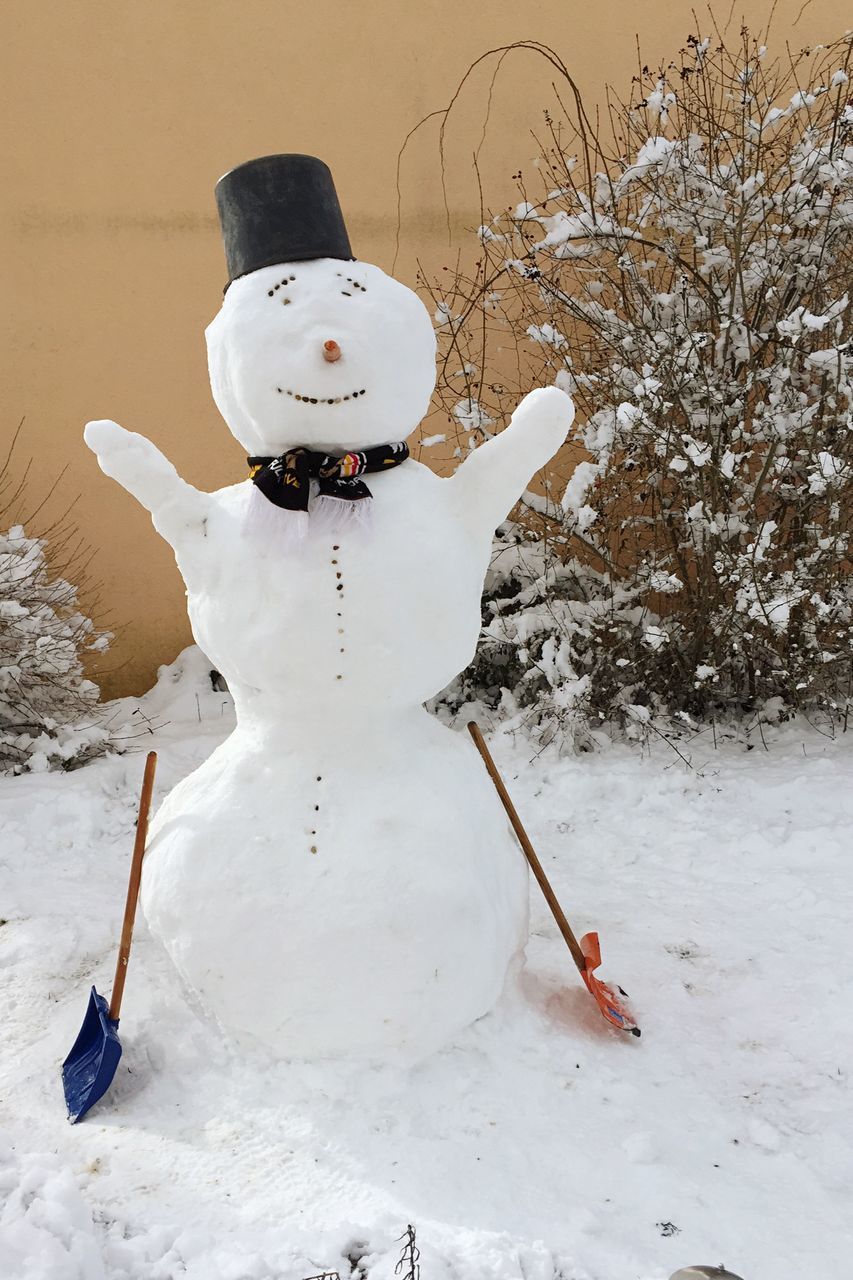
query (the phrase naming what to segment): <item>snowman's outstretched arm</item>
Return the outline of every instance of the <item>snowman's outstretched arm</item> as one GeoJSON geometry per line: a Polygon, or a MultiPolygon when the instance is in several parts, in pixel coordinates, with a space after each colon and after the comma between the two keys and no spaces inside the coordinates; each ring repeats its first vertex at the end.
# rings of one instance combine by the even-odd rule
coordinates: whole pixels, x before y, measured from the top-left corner
{"type": "Polygon", "coordinates": [[[155,529],[173,546],[180,542],[183,534],[200,526],[208,515],[209,497],[191,486],[180,477],[171,462],[145,437],[128,431],[108,419],[88,423],[84,432],[85,442],[96,455],[102,471],[120,484],[150,512],[155,529]]]}
{"type": "Polygon", "coordinates": [[[565,440],[575,414],[574,403],[568,395],[555,386],[531,391],[521,402],[513,414],[509,425],[504,431],[473,451],[450,479],[466,519],[487,527],[490,533],[505,519],[527,486],[532,476],[550,460],[565,440]]]}

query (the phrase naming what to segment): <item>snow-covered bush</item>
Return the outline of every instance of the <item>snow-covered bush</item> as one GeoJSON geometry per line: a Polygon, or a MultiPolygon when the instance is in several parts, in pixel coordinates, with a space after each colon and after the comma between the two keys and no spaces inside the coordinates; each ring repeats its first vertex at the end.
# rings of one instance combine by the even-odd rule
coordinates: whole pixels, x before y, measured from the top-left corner
{"type": "Polygon", "coordinates": [[[637,586],[616,584],[588,564],[556,553],[553,545],[533,530],[508,522],[499,530],[483,596],[483,630],[474,661],[431,706],[442,717],[464,711],[477,702],[504,718],[516,721],[543,742],[556,741],[582,751],[595,748],[618,727],[631,737],[645,738],[651,715],[650,707],[630,701],[637,684],[637,664],[656,651],[651,639],[659,633],[659,619],[647,611],[637,586]],[[626,683],[625,669],[633,665],[633,683],[626,683]]]}
{"type": "Polygon", "coordinates": [[[96,706],[99,697],[97,686],[83,676],[82,655],[85,650],[101,651],[107,647],[109,635],[95,632],[92,622],[77,610],[77,589],[61,577],[53,576],[45,558],[44,541],[27,536],[19,524],[0,536],[0,771],[43,770],[53,766],[73,767],[105,749],[107,739],[96,706]]]}
{"type": "Polygon", "coordinates": [[[514,210],[484,219],[475,267],[443,288],[431,287],[444,355],[439,385],[444,405],[463,451],[501,427],[523,391],[551,381],[573,393],[579,408],[576,433],[539,491],[528,493],[520,519],[536,537],[502,546],[512,572],[499,571],[487,601],[486,645],[469,677],[484,691],[505,685],[504,706],[527,705],[530,721],[579,744],[603,722],[634,726],[658,712],[695,717],[758,711],[772,717],[796,707],[843,715],[853,704],[853,580],[850,575],[853,516],[853,115],[850,38],[778,61],[744,31],[736,47],[693,36],[674,62],[636,78],[631,102],[610,97],[611,142],[591,122],[567,70],[552,51],[536,46],[571,88],[559,112],[545,114],[547,136],[533,190],[516,174],[522,199],[514,210]]]}

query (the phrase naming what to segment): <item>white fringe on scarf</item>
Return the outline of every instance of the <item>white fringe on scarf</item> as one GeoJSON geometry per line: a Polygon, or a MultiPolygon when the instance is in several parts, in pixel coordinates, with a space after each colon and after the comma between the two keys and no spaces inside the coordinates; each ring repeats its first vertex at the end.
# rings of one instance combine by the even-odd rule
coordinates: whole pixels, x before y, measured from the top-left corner
{"type": "Polygon", "coordinates": [[[309,534],[336,535],[357,528],[368,528],[372,519],[373,498],[367,498],[354,501],[319,495],[317,482],[312,479],[308,512],[283,509],[270,502],[256,486],[252,485],[247,508],[244,527],[247,533],[267,545],[276,544],[287,550],[299,549],[304,544],[309,534]]]}

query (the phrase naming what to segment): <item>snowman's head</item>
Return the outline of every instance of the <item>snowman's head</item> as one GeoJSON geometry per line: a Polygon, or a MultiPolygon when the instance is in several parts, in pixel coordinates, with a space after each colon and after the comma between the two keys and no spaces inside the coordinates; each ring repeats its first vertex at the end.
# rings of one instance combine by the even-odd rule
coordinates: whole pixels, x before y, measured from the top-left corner
{"type": "Polygon", "coordinates": [[[235,280],[227,290],[221,310],[206,330],[210,379],[214,399],[231,432],[250,455],[276,455],[298,446],[334,452],[359,449],[406,438],[425,416],[435,383],[435,335],[427,310],[415,293],[374,266],[357,261],[322,258],[261,268],[235,280]]]}

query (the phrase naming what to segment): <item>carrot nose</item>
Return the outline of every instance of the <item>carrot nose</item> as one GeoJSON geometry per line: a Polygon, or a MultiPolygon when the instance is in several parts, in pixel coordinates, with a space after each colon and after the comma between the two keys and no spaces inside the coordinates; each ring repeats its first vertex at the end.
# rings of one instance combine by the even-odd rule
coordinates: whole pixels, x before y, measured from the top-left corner
{"type": "Polygon", "coordinates": [[[333,340],[328,340],[324,343],[323,350],[323,354],[326,361],[333,362],[337,361],[341,355],[341,350],[339,344],[333,340]]]}

